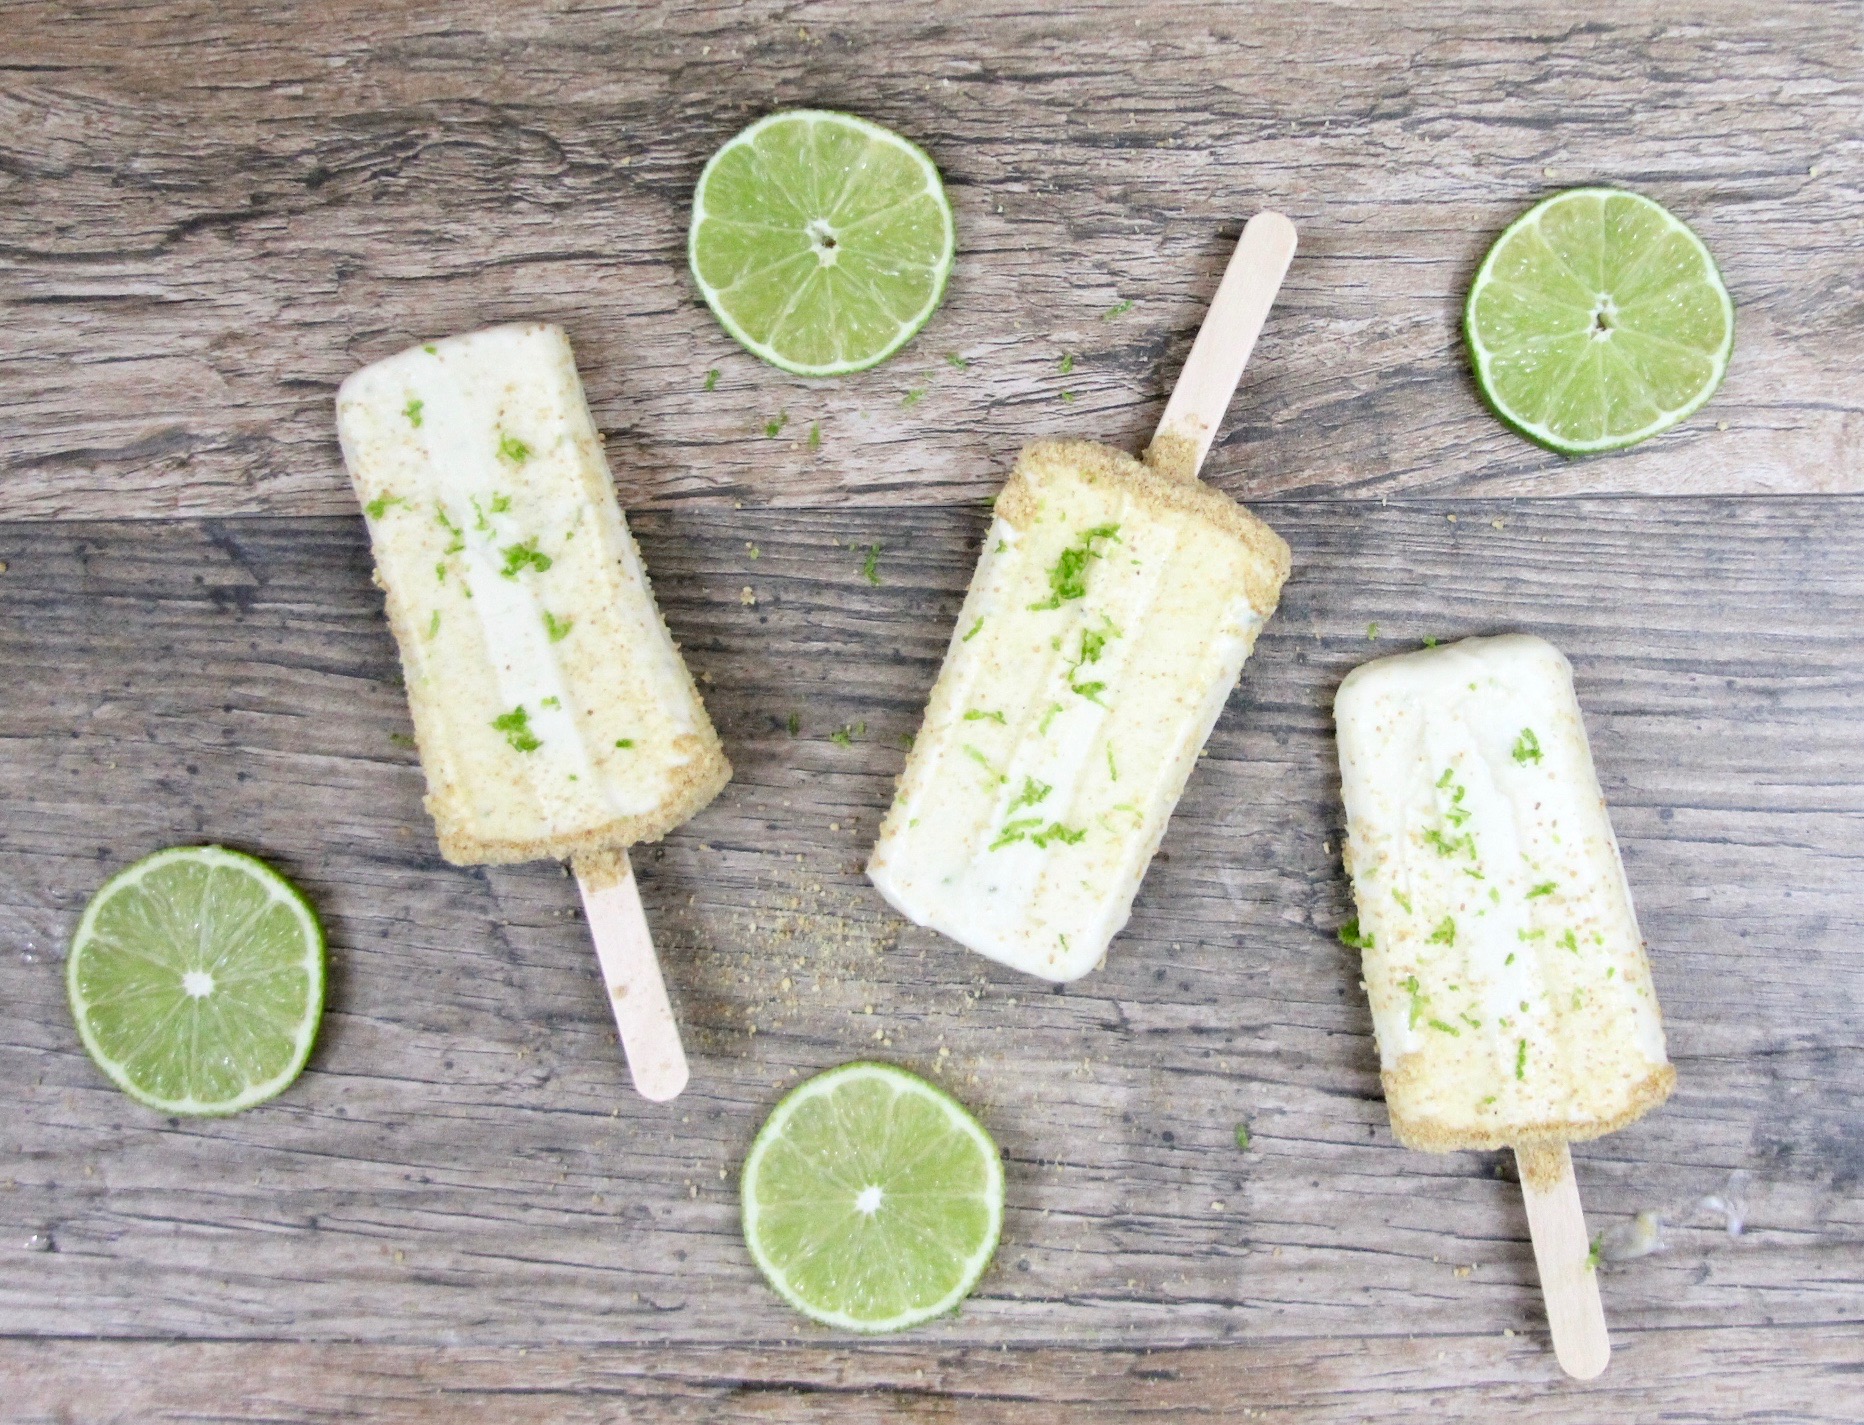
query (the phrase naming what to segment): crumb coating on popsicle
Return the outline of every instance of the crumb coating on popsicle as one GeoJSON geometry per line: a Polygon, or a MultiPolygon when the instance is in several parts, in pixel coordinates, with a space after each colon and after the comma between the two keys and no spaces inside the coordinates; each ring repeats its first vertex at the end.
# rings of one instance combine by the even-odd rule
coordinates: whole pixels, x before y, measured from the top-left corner
{"type": "Polygon", "coordinates": [[[1025,447],[1003,492],[914,746],[869,863],[868,876],[900,912],[1001,963],[1054,982],[1074,980],[1098,964],[1121,926],[1193,766],[1275,602],[1290,565],[1288,546],[1264,524],[1216,490],[1162,474],[1116,449],[1087,441],[1043,441],[1025,447]]]}
{"type": "Polygon", "coordinates": [[[1359,915],[1341,937],[1361,951],[1393,1131],[1405,1146],[1428,1151],[1533,1147],[1594,1138],[1620,1129],[1663,1101],[1674,1086],[1648,961],[1564,656],[1541,639],[1508,634],[1378,660],[1350,673],[1335,700],[1348,835],[1344,853],[1359,915]]]}
{"type": "Polygon", "coordinates": [[[395,635],[441,853],[454,864],[509,863],[590,855],[660,838],[715,798],[732,773],[689,673],[657,607],[636,544],[621,512],[565,333],[551,325],[494,328],[405,351],[353,375],[338,396],[339,429],[349,470],[368,522],[389,623],[395,635]]]}

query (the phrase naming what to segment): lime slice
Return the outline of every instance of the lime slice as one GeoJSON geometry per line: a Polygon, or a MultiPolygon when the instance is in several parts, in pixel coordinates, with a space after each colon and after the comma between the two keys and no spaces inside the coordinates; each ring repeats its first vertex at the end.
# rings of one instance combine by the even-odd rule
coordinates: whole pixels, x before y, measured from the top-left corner
{"type": "Polygon", "coordinates": [[[824,1073],[795,1088],[773,1111],[752,1146],[742,1178],[743,1227],[753,1258],[775,1289],[796,1308],[824,1324],[870,1333],[899,1330],[951,1310],[971,1291],[995,1251],[1002,1219],[1003,1175],[997,1147],[972,1115],[948,1094],[909,1072],[884,1064],[858,1061],[824,1073]]]}
{"type": "Polygon", "coordinates": [[[1667,429],[1701,407],[1723,379],[1733,341],[1733,306],[1706,247],[1687,226],[1649,198],[1611,188],[1580,188],[1559,194],[1530,209],[1501,235],[1484,260],[1466,301],[1465,330],[1478,384],[1498,415],[1528,437],[1568,456],[1627,447],[1667,429]]]}
{"type": "Polygon", "coordinates": [[[786,371],[810,377],[843,374],[873,367],[907,343],[940,305],[954,258],[956,228],[936,166],[920,148],[885,128],[846,114],[799,109],[767,116],[731,139],[706,163],[695,193],[689,240],[689,264],[702,295],[726,330],[752,353],[786,371]]]}
{"type": "Polygon", "coordinates": [[[319,1023],[325,988],[324,935],[311,907],[287,881],[255,858],[217,847],[177,847],[148,856],[110,879],[91,900],[75,932],[67,964],[68,995],[80,1035],[93,1060],[125,1093],[166,1114],[225,1115],[274,1097],[297,1077],[308,1057],[319,1023]]]}

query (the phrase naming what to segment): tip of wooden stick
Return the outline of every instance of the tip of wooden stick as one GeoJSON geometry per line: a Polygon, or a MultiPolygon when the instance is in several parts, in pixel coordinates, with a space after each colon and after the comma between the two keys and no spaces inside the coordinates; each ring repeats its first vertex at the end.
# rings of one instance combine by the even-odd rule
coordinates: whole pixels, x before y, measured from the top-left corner
{"type": "Polygon", "coordinates": [[[1601,1375],[1609,1364],[1611,1352],[1609,1338],[1601,1336],[1596,1338],[1585,1337],[1576,1342],[1555,1338],[1556,1359],[1566,1374],[1577,1380],[1592,1380],[1601,1375]]]}
{"type": "Polygon", "coordinates": [[[671,1060],[663,1059],[651,1064],[637,1065],[631,1056],[629,1060],[630,1073],[637,1092],[644,1098],[654,1102],[667,1102],[677,1097],[689,1083],[689,1067],[681,1055],[671,1060]]]}
{"type": "Polygon", "coordinates": [[[1254,235],[1257,240],[1267,242],[1272,241],[1279,247],[1284,247],[1291,255],[1297,245],[1298,237],[1294,224],[1287,216],[1275,211],[1266,210],[1251,217],[1244,227],[1244,236],[1254,235]]]}

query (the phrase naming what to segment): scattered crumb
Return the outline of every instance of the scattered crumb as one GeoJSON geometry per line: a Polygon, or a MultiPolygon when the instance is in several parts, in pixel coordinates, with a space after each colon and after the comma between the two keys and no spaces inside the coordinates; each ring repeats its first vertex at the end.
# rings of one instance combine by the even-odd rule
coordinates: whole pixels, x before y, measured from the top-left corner
{"type": "Polygon", "coordinates": [[[1492,527],[1498,531],[1505,529],[1505,520],[1501,518],[1497,518],[1491,521],[1492,527]]]}
{"type": "Polygon", "coordinates": [[[1666,1250],[1662,1234],[1662,1220],[1656,1212],[1647,1209],[1638,1212],[1630,1221],[1615,1223],[1600,1234],[1594,1245],[1594,1252],[1598,1259],[1610,1262],[1620,1262],[1632,1260],[1666,1250]]]}
{"type": "Polygon", "coordinates": [[[751,586],[744,586],[739,593],[739,604],[749,607],[754,607],[757,603],[757,598],[751,586]]]}
{"type": "Polygon", "coordinates": [[[1225,1210],[1225,1203],[1219,1199],[1213,1199],[1210,1204],[1210,1210],[1217,1212],[1221,1212],[1225,1210]]]}
{"type": "MultiPolygon", "coordinates": [[[[1717,420],[1717,431],[1727,431],[1729,427],[1727,420],[1717,420]]],[[[4,565],[0,565],[0,572],[4,572],[4,565]]]]}

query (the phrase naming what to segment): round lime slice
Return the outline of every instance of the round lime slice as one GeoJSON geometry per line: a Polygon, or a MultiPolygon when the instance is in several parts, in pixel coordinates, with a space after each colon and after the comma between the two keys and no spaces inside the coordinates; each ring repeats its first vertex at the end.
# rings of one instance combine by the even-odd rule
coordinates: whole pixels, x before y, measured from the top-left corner
{"type": "Polygon", "coordinates": [[[971,1291],[995,1252],[1003,1214],[1003,1174],[997,1147],[972,1115],[948,1094],[908,1071],[884,1064],[858,1061],[822,1074],[795,1088],[773,1111],[752,1146],[742,1177],[743,1228],[752,1256],[775,1289],[796,1308],[824,1324],[870,1333],[899,1330],[951,1310],[971,1291]]]}
{"type": "Polygon", "coordinates": [[[731,139],[706,164],[695,192],[689,240],[689,264],[701,293],[725,329],[752,353],[784,370],[809,377],[844,374],[874,366],[898,350],[924,325],[941,303],[956,251],[953,217],[937,169],[922,149],[883,127],[846,114],[798,109],[767,116],[731,139]]]}
{"type": "Polygon", "coordinates": [[[1499,416],[1528,437],[1568,456],[1627,447],[1668,429],[1703,405],[1723,379],[1733,342],[1733,305],[1706,247],[1688,227],[1658,204],[1638,194],[1603,187],[1564,191],[1536,205],[1505,230],[1486,256],[1466,301],[1465,332],[1479,386],[1499,416]]]}
{"type": "Polygon", "coordinates": [[[325,990],[325,939],[317,918],[297,890],[264,863],[238,852],[207,846],[172,848],[146,857],[109,880],[89,902],[72,941],[67,966],[68,996],[81,1039],[94,1061],[125,1093],[169,1115],[225,1115],[274,1097],[298,1077],[316,1036],[325,990]]]}

